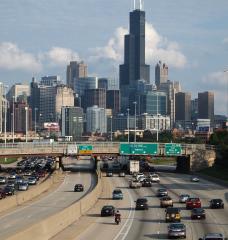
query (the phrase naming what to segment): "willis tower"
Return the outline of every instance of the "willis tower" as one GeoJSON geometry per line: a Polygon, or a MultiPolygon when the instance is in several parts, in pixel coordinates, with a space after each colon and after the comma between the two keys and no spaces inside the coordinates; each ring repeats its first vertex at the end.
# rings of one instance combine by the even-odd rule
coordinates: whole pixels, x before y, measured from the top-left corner
{"type": "Polygon", "coordinates": [[[134,0],[134,10],[130,14],[130,34],[125,35],[124,44],[124,64],[120,65],[119,74],[120,83],[121,99],[121,109],[124,113],[129,106],[132,111],[133,109],[132,105],[134,101],[137,101],[137,86],[138,80],[142,80],[142,79],[146,81],[146,83],[150,83],[150,66],[145,64],[145,11],[142,10],[142,0],[139,0],[139,5],[137,8],[134,0]]]}

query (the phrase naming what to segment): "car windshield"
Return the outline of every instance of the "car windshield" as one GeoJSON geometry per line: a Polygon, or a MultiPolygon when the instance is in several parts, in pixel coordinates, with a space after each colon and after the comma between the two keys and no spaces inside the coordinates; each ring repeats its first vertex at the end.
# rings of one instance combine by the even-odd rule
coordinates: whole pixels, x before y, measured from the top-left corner
{"type": "Polygon", "coordinates": [[[199,201],[199,198],[189,198],[189,201],[199,201]]]}
{"type": "Polygon", "coordinates": [[[147,202],[147,199],[141,198],[143,199],[137,199],[137,202],[141,202],[139,203],[143,202],[147,202]]]}
{"type": "Polygon", "coordinates": [[[179,213],[179,209],[177,208],[167,208],[166,212],[167,210],[167,213],[179,213]]]}
{"type": "Polygon", "coordinates": [[[171,229],[181,229],[185,228],[184,224],[172,224],[168,227],[171,229]]]}
{"type": "Polygon", "coordinates": [[[211,201],[216,202],[220,202],[221,204],[222,200],[220,199],[214,199],[211,201]]]}
{"type": "Polygon", "coordinates": [[[104,206],[104,209],[111,209],[109,210],[113,209],[113,206],[104,206]]]}
{"type": "Polygon", "coordinates": [[[196,208],[192,210],[194,213],[204,213],[206,211],[204,209],[200,208],[196,208]]]}
{"type": "Polygon", "coordinates": [[[158,192],[166,192],[168,190],[164,189],[158,189],[158,192]]]}
{"type": "Polygon", "coordinates": [[[113,192],[114,194],[118,194],[122,193],[121,190],[114,190],[113,192]]]}

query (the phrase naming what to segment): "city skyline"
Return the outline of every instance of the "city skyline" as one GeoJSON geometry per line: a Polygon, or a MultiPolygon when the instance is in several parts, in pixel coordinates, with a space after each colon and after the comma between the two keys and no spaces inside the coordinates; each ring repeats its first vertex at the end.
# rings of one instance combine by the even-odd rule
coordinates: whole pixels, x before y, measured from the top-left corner
{"type": "MultiPolygon", "coordinates": [[[[66,65],[72,60],[83,60],[88,66],[89,75],[95,74],[101,77],[118,77],[118,65],[123,62],[123,50],[124,36],[128,31],[128,13],[133,7],[133,0],[123,1],[118,0],[114,2],[101,0],[96,1],[86,0],[91,7],[87,9],[85,1],[80,0],[76,2],[68,0],[63,3],[55,0],[49,2],[41,1],[24,1],[23,7],[15,1],[7,1],[3,0],[0,4],[0,26],[2,30],[0,38],[0,81],[11,85],[16,82],[24,82],[29,83],[33,75],[40,79],[41,76],[58,74],[65,80],[66,65]]],[[[197,97],[197,92],[210,91],[215,91],[215,114],[226,114],[226,82],[228,78],[223,71],[228,67],[226,59],[228,48],[228,39],[226,13],[227,1],[220,0],[216,5],[213,0],[202,1],[198,4],[195,0],[185,3],[176,0],[169,3],[165,1],[145,1],[145,10],[147,15],[146,32],[146,62],[151,65],[151,82],[154,83],[154,71],[155,65],[160,59],[169,66],[169,79],[180,81],[183,91],[192,92],[192,98],[197,97]]]]}

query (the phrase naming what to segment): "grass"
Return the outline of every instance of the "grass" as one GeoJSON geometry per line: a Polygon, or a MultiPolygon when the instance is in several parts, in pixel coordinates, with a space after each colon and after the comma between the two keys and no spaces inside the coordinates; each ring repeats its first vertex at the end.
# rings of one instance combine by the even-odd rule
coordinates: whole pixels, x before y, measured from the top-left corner
{"type": "Polygon", "coordinates": [[[200,172],[206,175],[214,177],[225,181],[228,182],[228,168],[227,168],[220,166],[212,166],[214,167],[210,167],[202,170],[200,172]]]}
{"type": "Polygon", "coordinates": [[[176,164],[176,159],[174,158],[160,158],[158,159],[153,159],[149,160],[149,162],[155,165],[169,165],[176,164]]]}
{"type": "Polygon", "coordinates": [[[11,158],[0,158],[0,164],[9,164],[13,163],[17,161],[17,158],[13,157],[11,158]]]}

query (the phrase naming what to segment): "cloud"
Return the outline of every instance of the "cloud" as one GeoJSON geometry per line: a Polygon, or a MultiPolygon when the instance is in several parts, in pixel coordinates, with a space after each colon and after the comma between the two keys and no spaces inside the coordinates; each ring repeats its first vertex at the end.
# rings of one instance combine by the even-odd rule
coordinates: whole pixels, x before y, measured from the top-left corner
{"type": "MultiPolygon", "coordinates": [[[[146,62],[150,64],[154,64],[160,60],[167,63],[170,67],[181,68],[185,66],[187,62],[187,60],[183,53],[180,50],[178,43],[170,41],[162,36],[158,34],[158,33],[155,29],[152,24],[146,22],[146,62]]],[[[114,36],[110,38],[105,46],[101,47],[94,48],[92,51],[92,55],[89,60],[96,61],[102,59],[108,59],[120,63],[123,61],[124,47],[124,35],[128,33],[128,30],[122,27],[118,27],[114,32],[114,36]]]]}
{"type": "Polygon", "coordinates": [[[30,72],[37,72],[41,71],[42,67],[42,65],[39,60],[35,56],[20,49],[18,47],[16,44],[9,42],[4,42],[0,43],[0,68],[8,70],[24,70],[30,72]]]}
{"type": "Polygon", "coordinates": [[[66,48],[56,47],[52,47],[46,54],[45,52],[44,58],[45,58],[49,61],[51,65],[65,66],[66,65],[71,61],[76,61],[80,59],[78,53],[77,53],[70,49],[66,48]]]}
{"type": "Polygon", "coordinates": [[[228,37],[227,37],[223,39],[223,43],[226,44],[228,44],[228,37]]]}
{"type": "Polygon", "coordinates": [[[221,71],[217,71],[219,72],[214,72],[207,75],[208,76],[203,77],[203,83],[207,84],[208,86],[215,87],[225,87],[228,82],[228,73],[223,72],[221,71]]]}

